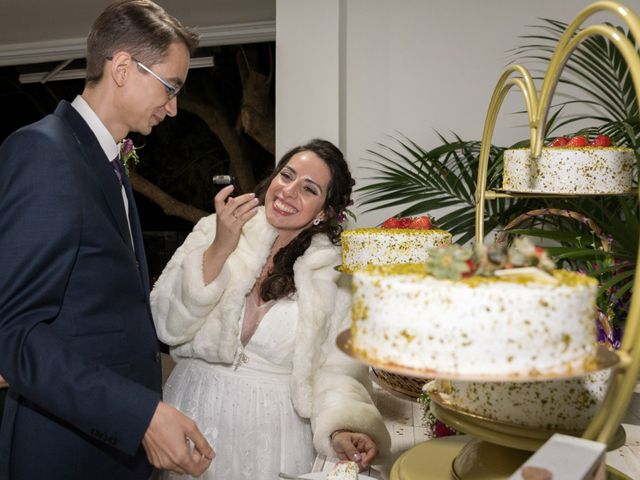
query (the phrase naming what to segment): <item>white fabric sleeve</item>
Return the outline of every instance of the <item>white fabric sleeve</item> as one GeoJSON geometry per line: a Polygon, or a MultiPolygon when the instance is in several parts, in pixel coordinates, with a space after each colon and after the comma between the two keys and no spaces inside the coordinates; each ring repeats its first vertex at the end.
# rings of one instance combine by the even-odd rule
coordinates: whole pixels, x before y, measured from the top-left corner
{"type": "Polygon", "coordinates": [[[324,455],[335,455],[329,439],[330,434],[336,430],[342,429],[366,434],[375,442],[381,457],[388,454],[391,442],[389,433],[377,408],[373,403],[370,393],[372,389],[367,366],[350,358],[339,350],[335,342],[336,333],[347,328],[350,322],[350,310],[340,324],[341,328],[336,329],[329,339],[333,346],[326,360],[314,377],[312,414],[311,418],[315,449],[324,455]]]}
{"type": "Polygon", "coordinates": [[[215,214],[200,220],[184,242],[176,251],[155,284],[151,294],[151,307],[158,337],[163,342],[169,345],[178,345],[191,340],[219,301],[229,280],[230,273],[226,262],[216,280],[205,285],[203,278],[203,253],[215,237],[215,214]]]}

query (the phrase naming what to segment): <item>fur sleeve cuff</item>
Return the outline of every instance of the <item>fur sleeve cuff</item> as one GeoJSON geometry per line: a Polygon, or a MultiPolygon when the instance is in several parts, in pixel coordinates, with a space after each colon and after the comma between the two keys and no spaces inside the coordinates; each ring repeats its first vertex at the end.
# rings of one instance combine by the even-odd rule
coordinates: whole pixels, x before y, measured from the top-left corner
{"type": "Polygon", "coordinates": [[[319,453],[326,455],[335,455],[329,437],[334,431],[341,429],[367,434],[376,444],[378,451],[378,458],[385,456],[389,453],[390,445],[390,436],[380,414],[374,405],[349,399],[338,402],[333,406],[322,410],[314,419],[313,438],[314,446],[319,453]]]}
{"type": "Polygon", "coordinates": [[[185,258],[183,265],[183,278],[182,291],[184,303],[189,305],[194,314],[201,316],[205,316],[210,312],[220,299],[229,280],[230,273],[226,263],[224,265],[218,277],[207,285],[204,284],[203,277],[203,257],[204,249],[198,248],[188,254],[185,258]]]}

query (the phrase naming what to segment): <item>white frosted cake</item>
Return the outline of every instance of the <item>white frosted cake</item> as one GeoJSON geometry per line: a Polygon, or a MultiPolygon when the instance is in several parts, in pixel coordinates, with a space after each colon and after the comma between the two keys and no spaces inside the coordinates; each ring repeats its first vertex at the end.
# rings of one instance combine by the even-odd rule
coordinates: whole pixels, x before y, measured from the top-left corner
{"type": "Polygon", "coordinates": [[[531,151],[527,149],[512,149],[504,151],[503,190],[517,192],[573,194],[613,194],[629,192],[632,188],[632,181],[635,164],[635,157],[632,149],[617,147],[599,147],[586,146],[582,147],[544,147],[539,158],[531,158],[531,151]]]}
{"type": "Polygon", "coordinates": [[[445,406],[466,412],[503,423],[546,430],[580,434],[586,429],[597,412],[607,390],[611,370],[604,370],[577,378],[536,382],[473,382],[438,380],[431,382],[425,387],[433,399],[437,395],[445,406]]]}
{"type": "Polygon", "coordinates": [[[596,354],[597,336],[595,317],[596,280],[581,274],[556,269],[547,274],[537,269],[525,269],[506,276],[474,276],[458,280],[440,279],[427,274],[425,265],[399,265],[373,268],[355,272],[353,277],[352,346],[355,352],[376,364],[451,373],[456,379],[468,374],[474,378],[496,375],[532,376],[561,365],[570,365],[596,354]]]}
{"type": "Polygon", "coordinates": [[[346,462],[338,463],[327,475],[326,480],[358,480],[358,465],[354,462],[348,461],[346,462]]]}
{"type": "Polygon", "coordinates": [[[410,263],[419,263],[425,261],[429,254],[429,250],[435,247],[451,244],[452,236],[449,232],[437,229],[420,230],[416,229],[390,228],[363,228],[344,231],[341,236],[342,250],[342,270],[350,272],[371,266],[410,263]]]}

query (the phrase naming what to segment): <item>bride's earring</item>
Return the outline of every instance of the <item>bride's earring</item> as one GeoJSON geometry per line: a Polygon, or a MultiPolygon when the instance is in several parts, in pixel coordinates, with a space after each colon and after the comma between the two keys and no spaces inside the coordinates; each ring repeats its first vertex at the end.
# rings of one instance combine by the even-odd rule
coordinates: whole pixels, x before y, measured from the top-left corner
{"type": "Polygon", "coordinates": [[[317,218],[315,218],[312,223],[314,226],[318,226],[320,224],[321,220],[317,218]]]}

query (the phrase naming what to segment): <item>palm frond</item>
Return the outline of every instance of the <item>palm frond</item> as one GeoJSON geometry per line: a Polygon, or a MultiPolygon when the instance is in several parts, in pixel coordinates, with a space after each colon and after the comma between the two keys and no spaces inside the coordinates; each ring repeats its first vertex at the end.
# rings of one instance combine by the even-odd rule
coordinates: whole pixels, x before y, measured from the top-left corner
{"type": "MultiPolygon", "coordinates": [[[[559,86],[568,86],[581,93],[594,104],[599,106],[610,122],[622,122],[638,118],[637,96],[624,58],[616,46],[606,38],[599,36],[590,36],[580,43],[566,62],[564,71],[559,80],[559,86]]],[[[548,63],[560,38],[564,34],[567,24],[559,21],[543,18],[541,23],[532,27],[545,33],[524,35],[519,38],[535,42],[515,48],[511,51],[515,59],[522,60],[534,59],[548,63]]],[[[630,31],[614,27],[633,44],[634,39],[630,31]]],[[[566,93],[560,87],[558,93],[566,93]]]]}
{"type": "MultiPolygon", "coordinates": [[[[438,226],[448,230],[461,241],[465,242],[474,236],[475,220],[475,196],[478,165],[481,144],[477,141],[465,141],[453,133],[453,141],[438,133],[443,144],[431,150],[424,150],[407,138],[393,138],[394,146],[378,144],[378,149],[368,151],[372,158],[366,170],[371,174],[366,179],[371,183],[358,189],[360,206],[368,207],[367,212],[392,207],[402,207],[398,213],[402,215],[413,215],[449,207],[459,206],[439,219],[438,226]]],[[[487,205],[486,220],[487,226],[491,229],[505,223],[508,217],[518,210],[517,205],[527,203],[522,199],[503,199],[496,203],[487,205]]],[[[488,176],[488,188],[495,188],[501,184],[502,158],[503,148],[492,147],[491,154],[493,158],[488,176]]]]}

